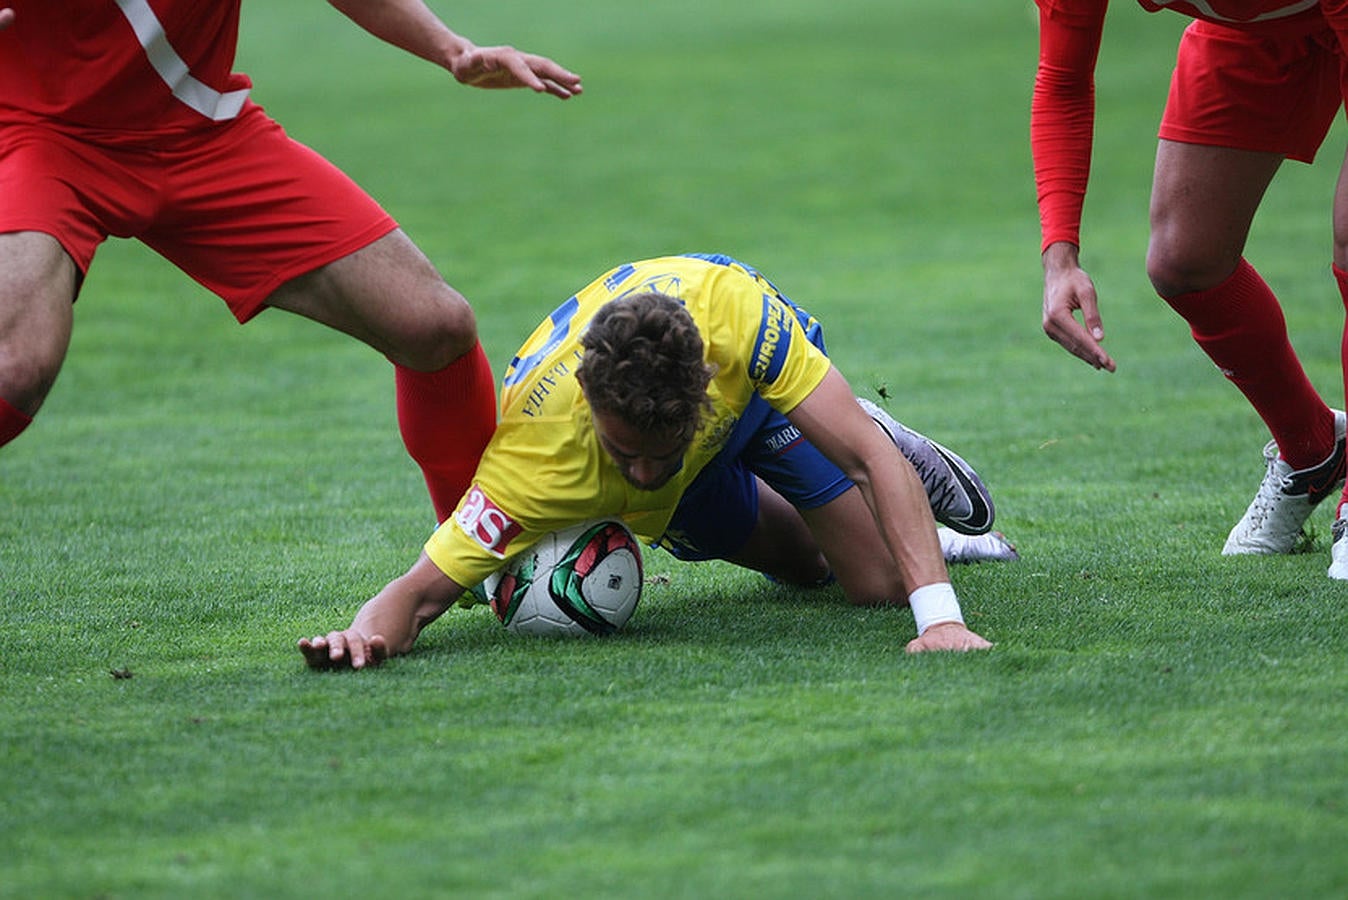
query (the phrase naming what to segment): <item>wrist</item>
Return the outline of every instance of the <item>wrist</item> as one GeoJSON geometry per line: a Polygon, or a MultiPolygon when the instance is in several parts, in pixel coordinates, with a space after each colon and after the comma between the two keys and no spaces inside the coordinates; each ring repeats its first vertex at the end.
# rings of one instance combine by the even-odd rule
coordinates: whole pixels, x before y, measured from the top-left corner
{"type": "Polygon", "coordinates": [[[964,624],[961,608],[952,585],[948,583],[934,583],[919,587],[909,594],[908,601],[914,616],[919,638],[928,628],[938,624],[953,623],[964,624]]]}
{"type": "Polygon", "coordinates": [[[1044,271],[1048,273],[1059,270],[1080,268],[1079,256],[1081,251],[1077,243],[1063,240],[1059,240],[1045,246],[1041,254],[1041,261],[1044,271]]]}

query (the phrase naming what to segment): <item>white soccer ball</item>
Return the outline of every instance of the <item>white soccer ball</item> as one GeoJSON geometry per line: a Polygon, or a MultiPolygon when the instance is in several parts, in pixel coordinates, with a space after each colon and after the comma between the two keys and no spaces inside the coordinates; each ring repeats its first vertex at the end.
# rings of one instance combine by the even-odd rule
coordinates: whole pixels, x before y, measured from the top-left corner
{"type": "Polygon", "coordinates": [[[537,635],[607,635],[626,625],[637,605],[642,591],[643,561],[640,543],[621,521],[601,518],[547,534],[532,547],[513,558],[507,565],[484,582],[493,610],[510,632],[537,635]]]}

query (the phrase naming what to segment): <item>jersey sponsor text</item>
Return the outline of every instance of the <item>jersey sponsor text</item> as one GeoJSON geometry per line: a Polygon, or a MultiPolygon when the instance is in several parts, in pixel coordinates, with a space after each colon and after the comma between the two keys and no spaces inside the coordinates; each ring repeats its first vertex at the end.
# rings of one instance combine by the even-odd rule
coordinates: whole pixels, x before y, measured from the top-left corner
{"type": "Polygon", "coordinates": [[[475,484],[471,489],[463,506],[456,517],[456,522],[465,534],[497,558],[502,558],[511,541],[522,531],[522,527],[514,521],[475,484]]]}

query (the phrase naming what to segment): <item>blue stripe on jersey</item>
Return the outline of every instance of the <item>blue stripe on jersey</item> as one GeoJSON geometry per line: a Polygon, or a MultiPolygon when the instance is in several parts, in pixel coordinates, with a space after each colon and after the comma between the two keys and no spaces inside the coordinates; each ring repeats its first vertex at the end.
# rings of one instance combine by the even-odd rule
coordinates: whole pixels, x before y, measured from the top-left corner
{"type": "Polygon", "coordinates": [[[605,278],[604,283],[605,288],[611,293],[615,290],[629,277],[635,272],[635,266],[630,263],[625,263],[613,271],[610,275],[605,278]]]}
{"type": "Polygon", "coordinates": [[[574,295],[550,314],[549,318],[553,324],[553,329],[541,348],[525,357],[515,356],[508,366],[503,381],[504,386],[512,386],[527,377],[570,333],[572,322],[579,308],[579,299],[574,295]]]}
{"type": "Polygon", "coordinates": [[[780,328],[780,305],[772,302],[774,298],[787,306],[805,331],[805,339],[828,354],[824,344],[824,331],[816,319],[800,307],[752,266],[724,253],[682,253],[687,259],[702,260],[719,265],[736,265],[771,289],[772,294],[763,294],[763,323],[759,327],[759,336],[754,348],[754,361],[748,375],[760,384],[769,383],[782,373],[782,365],[786,358],[786,350],[790,348],[790,330],[780,328]],[[763,344],[771,335],[769,330],[778,330],[788,338],[784,345],[768,347],[763,344]]]}
{"type": "Polygon", "coordinates": [[[686,258],[699,259],[724,266],[737,265],[752,273],[753,269],[729,255],[717,253],[707,253],[693,252],[691,253],[680,254],[686,258]]]}
{"type": "Polygon", "coordinates": [[[750,363],[750,378],[756,384],[772,384],[780,374],[789,354],[791,337],[790,319],[791,313],[787,305],[774,295],[763,294],[763,311],[750,363]]]}

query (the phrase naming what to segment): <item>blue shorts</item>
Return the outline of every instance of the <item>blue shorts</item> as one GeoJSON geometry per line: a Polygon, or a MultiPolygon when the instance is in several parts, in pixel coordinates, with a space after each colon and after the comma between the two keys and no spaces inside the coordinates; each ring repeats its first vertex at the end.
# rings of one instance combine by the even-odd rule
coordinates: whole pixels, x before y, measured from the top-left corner
{"type": "MultiPolygon", "coordinates": [[[[757,522],[758,504],[757,475],[797,508],[810,509],[826,504],[853,486],[849,478],[801,435],[785,416],[770,407],[760,396],[753,397],[720,451],[686,490],[664,535],[657,543],[679,559],[691,561],[731,558],[746,544],[757,522]]],[[[811,343],[826,353],[822,329],[817,321],[778,290],[777,295],[794,310],[811,343]]],[[[753,272],[749,267],[726,256],[688,254],[723,264],[735,263],[753,272]]]]}

